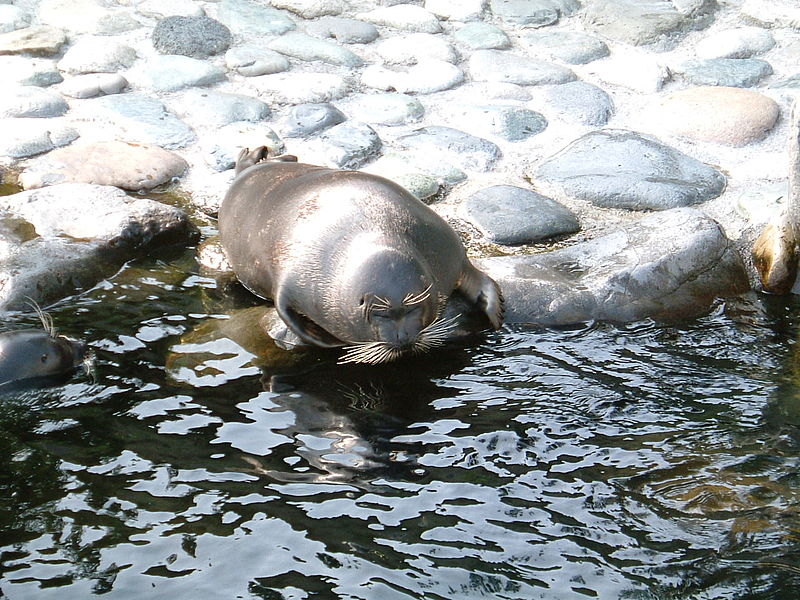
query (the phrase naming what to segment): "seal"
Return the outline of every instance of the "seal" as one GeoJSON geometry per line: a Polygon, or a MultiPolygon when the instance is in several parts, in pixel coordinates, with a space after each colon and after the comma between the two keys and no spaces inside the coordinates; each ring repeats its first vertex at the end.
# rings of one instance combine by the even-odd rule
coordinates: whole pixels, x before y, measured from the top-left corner
{"type": "Polygon", "coordinates": [[[383,363],[410,353],[420,353],[442,344],[459,317],[443,319],[442,315],[449,296],[456,291],[485,313],[491,326],[497,330],[503,323],[503,298],[497,283],[472,265],[457,234],[439,215],[396,183],[376,175],[300,163],[292,156],[267,157],[267,149],[261,146],[252,152],[244,148],[237,159],[237,174],[220,207],[218,222],[222,247],[240,283],[255,295],[272,300],[282,321],[303,343],[323,347],[346,347],[340,362],[383,363]]]}

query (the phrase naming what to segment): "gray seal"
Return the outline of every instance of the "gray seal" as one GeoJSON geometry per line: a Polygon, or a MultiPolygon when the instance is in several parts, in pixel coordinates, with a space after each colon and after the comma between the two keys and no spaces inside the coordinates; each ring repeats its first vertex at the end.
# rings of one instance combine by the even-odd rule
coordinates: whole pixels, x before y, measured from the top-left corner
{"type": "Polygon", "coordinates": [[[339,362],[380,363],[441,345],[458,320],[441,317],[448,299],[455,290],[483,311],[495,330],[503,323],[503,299],[497,283],[472,265],[457,234],[440,216],[396,183],[381,177],[357,171],[340,170],[300,163],[293,156],[268,157],[264,146],[252,151],[242,150],[237,161],[236,176],[221,205],[218,217],[221,245],[239,281],[254,294],[272,300],[283,323],[306,344],[324,347],[345,347],[347,351],[339,362]]]}
{"type": "Polygon", "coordinates": [[[78,340],[39,329],[24,329],[0,333],[0,390],[13,384],[44,383],[74,374],[85,362],[86,346],[78,340]]]}

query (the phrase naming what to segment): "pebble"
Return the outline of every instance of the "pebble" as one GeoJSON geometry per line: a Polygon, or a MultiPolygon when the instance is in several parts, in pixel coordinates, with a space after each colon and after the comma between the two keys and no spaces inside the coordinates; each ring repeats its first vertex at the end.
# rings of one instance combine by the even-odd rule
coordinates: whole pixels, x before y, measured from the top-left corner
{"type": "Polygon", "coordinates": [[[481,171],[489,171],[501,155],[499,147],[490,141],[453,128],[441,126],[429,126],[417,130],[410,134],[400,137],[397,141],[401,148],[410,149],[424,156],[439,156],[446,161],[463,169],[481,171]]]}
{"type": "Polygon", "coordinates": [[[637,210],[661,210],[691,205],[716,197],[724,190],[727,178],[715,169],[649,136],[626,130],[600,130],[583,135],[552,157],[540,163],[532,174],[534,181],[547,183],[569,197],[585,200],[599,207],[637,210]]]}
{"type": "MultiPolygon", "coordinates": [[[[213,138],[203,148],[204,161],[216,171],[225,171],[234,167],[237,156],[242,148],[255,148],[262,145],[268,147],[271,155],[278,155],[284,153],[285,148],[281,139],[270,127],[263,123],[235,122],[221,127],[215,131],[213,138]]],[[[221,203],[222,196],[218,199],[221,203]]]]}
{"type": "Polygon", "coordinates": [[[454,63],[458,62],[459,57],[454,48],[446,39],[439,35],[424,33],[414,33],[410,34],[394,36],[378,44],[376,50],[386,64],[392,64],[413,65],[422,60],[430,59],[454,63]]]}
{"type": "Polygon", "coordinates": [[[149,96],[134,92],[123,94],[111,95],[93,99],[83,107],[87,118],[108,124],[114,128],[114,137],[126,141],[152,144],[168,149],[175,149],[184,147],[196,141],[196,136],[189,126],[167,110],[163,103],[149,96]]]}
{"type": "Polygon", "coordinates": [[[680,74],[690,83],[696,85],[726,86],[733,87],[751,87],[773,72],[771,65],[764,60],[752,58],[742,59],[718,58],[719,59],[696,60],[688,61],[672,69],[680,74]]]}
{"type": "Polygon", "coordinates": [[[8,4],[0,4],[0,33],[4,33],[14,31],[26,27],[30,24],[30,15],[22,9],[16,6],[8,4]]]}
{"type": "Polygon", "coordinates": [[[367,44],[373,41],[379,37],[379,33],[376,27],[370,23],[354,19],[338,17],[323,17],[307,24],[306,30],[309,34],[324,38],[335,38],[339,43],[354,44],[367,44]]]}
{"type": "Polygon", "coordinates": [[[365,123],[347,121],[328,129],[322,133],[319,139],[320,145],[325,156],[332,165],[339,168],[352,169],[358,168],[374,156],[382,146],[382,141],[374,129],[365,123]]]}
{"type": "Polygon", "coordinates": [[[280,132],[285,137],[306,137],[345,121],[346,117],[338,108],[328,103],[317,103],[315,104],[302,104],[292,107],[282,122],[280,132]]]}
{"type": "Polygon", "coordinates": [[[556,23],[561,15],[570,15],[581,7],[577,0],[491,0],[490,6],[493,14],[505,22],[521,26],[540,27],[556,23]]]}
{"type": "Polygon", "coordinates": [[[755,27],[745,27],[717,32],[701,39],[695,46],[696,55],[703,59],[728,58],[732,59],[741,58],[747,58],[767,52],[775,46],[775,40],[772,34],[767,30],[755,27]]]}
{"type": "Polygon", "coordinates": [[[45,25],[55,26],[66,30],[73,34],[117,35],[140,28],[141,24],[122,8],[110,9],[93,0],[43,0],[40,4],[37,11],[40,22],[45,25]]]}
{"type": "Polygon", "coordinates": [[[675,92],[662,101],[654,110],[659,116],[658,125],[667,132],[698,140],[733,146],[743,146],[762,139],[774,126],[780,113],[777,103],[769,97],[754,91],[725,87],[698,87],[675,92]]]}
{"type": "Polygon", "coordinates": [[[508,105],[481,105],[477,106],[468,106],[453,110],[460,122],[464,122],[464,128],[474,131],[483,135],[497,136],[509,141],[518,141],[526,139],[543,131],[547,126],[547,121],[543,115],[527,108],[508,105]]]}
{"type": "Polygon", "coordinates": [[[113,41],[101,36],[83,36],[70,47],[58,63],[58,68],[62,71],[74,74],[95,73],[114,73],[128,68],[135,62],[137,55],[134,49],[122,43],[113,41]]]}
{"type": "Polygon", "coordinates": [[[306,19],[312,19],[329,15],[338,15],[342,13],[345,7],[343,0],[271,0],[271,5],[276,8],[288,10],[306,19]]]}
{"type": "Polygon", "coordinates": [[[28,86],[47,87],[62,82],[63,78],[56,66],[55,61],[49,59],[31,58],[20,56],[0,56],[0,71],[3,75],[5,84],[28,86]]]}
{"type": "Polygon", "coordinates": [[[128,81],[121,75],[114,73],[98,73],[94,74],[87,74],[75,76],[70,78],[59,87],[59,92],[67,96],[80,99],[92,98],[103,95],[117,94],[122,92],[128,86],[128,81]]]}
{"type": "Polygon", "coordinates": [[[110,185],[129,190],[149,190],[182,175],[188,167],[184,159],[173,153],[156,146],[115,141],[76,144],[55,150],[33,161],[19,176],[19,181],[25,190],[70,182],[110,185]]]}
{"type": "Polygon", "coordinates": [[[570,64],[585,64],[609,55],[608,46],[601,40],[595,37],[576,32],[562,31],[549,31],[545,30],[532,32],[525,35],[523,40],[534,52],[535,57],[543,54],[553,59],[570,64]]]}
{"type": "Polygon", "coordinates": [[[489,23],[479,22],[469,23],[457,30],[454,34],[454,39],[472,49],[506,49],[511,46],[511,42],[506,33],[499,28],[489,23]]]}
{"type": "Polygon", "coordinates": [[[228,27],[233,33],[248,39],[252,36],[262,36],[279,35],[296,28],[294,23],[284,12],[264,6],[251,0],[223,0],[219,3],[216,18],[228,27]]]}
{"type": "Polygon", "coordinates": [[[271,112],[268,104],[256,98],[240,94],[234,94],[204,89],[196,89],[192,88],[182,93],[170,104],[176,114],[192,123],[205,126],[220,127],[238,121],[248,121],[255,122],[269,118],[271,112]]]}
{"type": "Polygon", "coordinates": [[[72,127],[63,123],[57,118],[7,118],[0,120],[0,130],[3,134],[0,138],[0,155],[19,159],[37,155],[68,144],[79,137],[79,132],[72,127]]]}
{"type": "Polygon", "coordinates": [[[218,21],[206,16],[183,16],[178,15],[166,17],[158,21],[151,35],[153,46],[160,54],[189,56],[195,58],[204,58],[222,53],[230,47],[232,40],[231,32],[227,27],[218,21]]]}
{"type": "Polygon", "coordinates": [[[414,32],[433,33],[438,33],[442,31],[439,21],[433,13],[419,6],[408,4],[400,4],[398,5],[378,8],[368,12],[357,14],[358,18],[376,25],[381,25],[414,32]]]}
{"type": "Polygon", "coordinates": [[[259,92],[266,95],[276,102],[284,104],[321,103],[344,97],[349,91],[349,87],[344,78],[336,74],[324,73],[290,72],[265,75],[249,79],[259,92]]]}
{"type": "Polygon", "coordinates": [[[269,43],[269,48],[287,56],[306,61],[319,61],[331,64],[351,67],[360,66],[363,62],[360,57],[349,50],[333,42],[316,38],[299,32],[289,32],[269,43]]]}
{"type": "Polygon", "coordinates": [[[523,85],[535,85],[564,83],[575,79],[575,74],[569,69],[548,62],[517,55],[508,52],[496,50],[475,50],[468,60],[469,71],[474,81],[505,82],[523,85]]]}
{"type": "Polygon", "coordinates": [[[584,81],[576,81],[549,87],[544,91],[544,107],[557,115],[559,120],[586,125],[599,127],[606,124],[614,111],[614,105],[609,95],[599,87],[584,81]]]}
{"type": "Polygon", "coordinates": [[[426,59],[412,66],[406,71],[389,69],[375,64],[366,67],[362,74],[362,83],[369,87],[382,90],[395,90],[402,93],[428,94],[449,89],[463,82],[464,74],[457,66],[445,61],[426,59]]]}
{"type": "Polygon", "coordinates": [[[174,91],[189,87],[207,85],[224,80],[226,75],[223,70],[212,63],[203,60],[177,55],[165,55],[161,56],[155,56],[138,62],[126,75],[129,80],[137,86],[163,92],[174,91]]]}
{"type": "Polygon", "coordinates": [[[487,6],[487,0],[425,0],[424,8],[440,18],[451,21],[461,21],[463,22],[480,20],[485,13],[487,6]]]}
{"type": "Polygon", "coordinates": [[[275,51],[256,46],[244,45],[228,50],[225,55],[226,66],[240,74],[247,77],[254,77],[282,72],[289,69],[289,62],[286,57],[275,51]]]}
{"type": "Polygon", "coordinates": [[[358,115],[362,121],[373,124],[392,125],[401,125],[415,122],[420,120],[425,112],[422,104],[415,97],[399,93],[388,93],[384,94],[362,94],[355,96],[347,106],[349,113],[358,115]]]}
{"type": "Polygon", "coordinates": [[[67,40],[65,32],[60,28],[45,26],[33,26],[18,30],[0,34],[0,55],[15,54],[28,54],[36,56],[49,56],[58,54],[67,40]]]}
{"type": "Polygon", "coordinates": [[[0,93],[0,118],[19,117],[31,117],[48,118],[63,115],[68,109],[68,105],[61,95],[33,86],[9,86],[0,93]]]}
{"type": "Polygon", "coordinates": [[[490,242],[505,245],[513,245],[526,244],[558,236],[577,232],[580,228],[579,221],[573,212],[558,202],[531,190],[509,185],[495,185],[481,190],[466,199],[461,206],[461,216],[474,224],[490,242]]]}

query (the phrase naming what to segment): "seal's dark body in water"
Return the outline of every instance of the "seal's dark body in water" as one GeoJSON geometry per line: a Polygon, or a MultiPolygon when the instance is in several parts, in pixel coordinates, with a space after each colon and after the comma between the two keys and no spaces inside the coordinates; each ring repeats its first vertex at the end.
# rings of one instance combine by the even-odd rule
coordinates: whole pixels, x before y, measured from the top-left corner
{"type": "Polygon", "coordinates": [[[454,289],[482,308],[494,328],[502,325],[503,303],[497,283],[471,265],[459,237],[443,219],[400,186],[384,178],[355,171],[337,170],[295,162],[292,156],[263,161],[264,148],[251,152],[243,151],[237,163],[237,176],[219,208],[219,226],[222,245],[239,281],[254,294],[273,300],[283,322],[305,343],[325,347],[351,346],[345,361],[376,363],[394,359],[405,353],[424,351],[442,342],[451,324],[441,319],[442,309],[454,289]]]}
{"type": "Polygon", "coordinates": [[[48,384],[62,377],[70,376],[84,364],[86,349],[82,342],[49,331],[37,329],[26,329],[0,333],[0,391],[15,385],[28,385],[48,384]]]}

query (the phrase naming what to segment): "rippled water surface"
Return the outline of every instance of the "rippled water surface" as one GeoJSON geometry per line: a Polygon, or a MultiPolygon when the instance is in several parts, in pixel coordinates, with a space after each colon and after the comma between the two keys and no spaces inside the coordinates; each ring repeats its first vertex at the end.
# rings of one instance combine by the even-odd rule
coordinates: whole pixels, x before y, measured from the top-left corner
{"type": "MultiPolygon", "coordinates": [[[[340,366],[325,353],[287,357],[253,334],[259,308],[230,312],[188,254],[136,262],[104,284],[51,310],[59,330],[88,340],[97,356],[94,380],[78,377],[63,387],[0,398],[0,597],[12,599],[80,599],[102,594],[115,598],[345,598],[349,599],[468,598],[794,598],[800,588],[800,360],[795,343],[800,303],[751,297],[699,320],[668,326],[645,323],[622,326],[601,324],[569,329],[510,329],[418,359],[376,369],[340,366]]],[[[27,315],[9,326],[32,325],[27,315]]]]}

